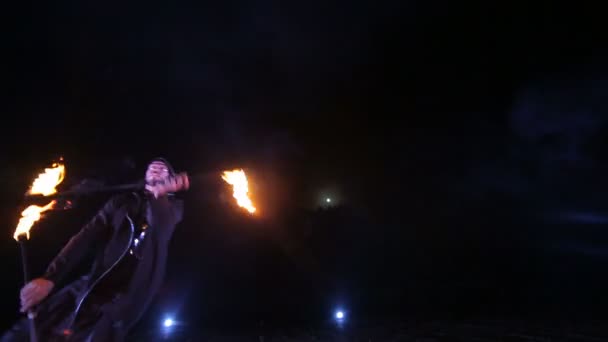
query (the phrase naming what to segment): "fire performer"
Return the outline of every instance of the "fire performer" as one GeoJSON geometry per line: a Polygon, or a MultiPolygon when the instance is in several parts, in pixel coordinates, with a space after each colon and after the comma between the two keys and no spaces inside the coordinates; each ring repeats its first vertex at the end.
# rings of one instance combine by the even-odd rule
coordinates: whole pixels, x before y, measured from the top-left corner
{"type": "MultiPolygon", "coordinates": [[[[144,314],[162,283],[164,276],[169,244],[176,225],[183,219],[183,201],[176,198],[175,193],[189,188],[189,179],[186,173],[176,174],[167,160],[157,157],[148,164],[145,176],[145,185],[142,190],[113,196],[96,215],[77,234],[73,236],[49,265],[42,276],[31,281],[22,288],[20,294],[22,312],[35,312],[38,338],[42,341],[123,341],[130,330],[144,314]],[[70,273],[78,268],[89,253],[94,258],[87,273],[78,277],[75,281],[65,284],[70,273]]],[[[28,320],[24,317],[2,336],[1,341],[25,341],[29,339],[28,320]]]]}

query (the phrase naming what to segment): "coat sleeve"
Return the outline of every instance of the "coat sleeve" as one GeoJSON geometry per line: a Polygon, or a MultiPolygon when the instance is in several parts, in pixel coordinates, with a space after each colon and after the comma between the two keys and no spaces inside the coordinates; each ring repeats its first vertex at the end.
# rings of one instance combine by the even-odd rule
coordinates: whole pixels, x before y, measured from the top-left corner
{"type": "Polygon", "coordinates": [[[97,213],[78,233],[74,235],[51,262],[48,266],[43,276],[45,278],[52,281],[56,284],[60,283],[80,262],[88,253],[92,249],[100,245],[108,235],[111,230],[111,218],[117,207],[117,198],[111,198],[97,213]]]}

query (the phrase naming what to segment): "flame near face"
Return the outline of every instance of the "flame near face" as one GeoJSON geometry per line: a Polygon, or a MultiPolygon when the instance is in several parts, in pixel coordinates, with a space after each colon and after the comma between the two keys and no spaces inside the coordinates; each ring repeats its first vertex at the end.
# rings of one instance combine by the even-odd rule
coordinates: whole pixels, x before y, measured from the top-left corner
{"type": "Polygon", "coordinates": [[[244,171],[242,170],[234,170],[232,171],[225,171],[222,176],[225,181],[233,186],[233,197],[237,200],[237,204],[245,209],[252,214],[257,211],[248,195],[249,190],[248,187],[248,181],[244,171]]]}
{"type": "MultiPolygon", "coordinates": [[[[31,187],[27,193],[31,195],[40,194],[44,196],[48,196],[56,193],[56,186],[62,182],[65,176],[65,168],[63,164],[53,164],[53,168],[46,168],[44,173],[41,173],[34,181],[31,187]]],[[[20,235],[25,235],[29,239],[30,235],[29,231],[35,222],[41,218],[43,212],[53,209],[57,201],[53,200],[44,206],[31,205],[24,210],[14,233],[14,239],[18,241],[20,235]]]]}
{"type": "Polygon", "coordinates": [[[52,168],[46,168],[44,173],[39,174],[38,178],[34,180],[33,184],[28,192],[29,195],[40,194],[46,196],[56,193],[56,186],[62,182],[65,176],[65,167],[63,164],[59,164],[55,163],[52,168]]]}

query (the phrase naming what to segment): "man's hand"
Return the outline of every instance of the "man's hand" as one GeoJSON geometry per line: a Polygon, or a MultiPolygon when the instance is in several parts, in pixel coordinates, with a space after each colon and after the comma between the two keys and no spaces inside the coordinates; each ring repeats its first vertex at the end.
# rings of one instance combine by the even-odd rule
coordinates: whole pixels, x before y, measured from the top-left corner
{"type": "Polygon", "coordinates": [[[39,303],[47,297],[54,287],[54,283],[52,281],[42,278],[36,278],[28,283],[22,288],[20,293],[21,307],[20,311],[23,313],[27,311],[31,308],[39,303]]]}
{"type": "Polygon", "coordinates": [[[187,190],[189,187],[189,179],[186,173],[180,173],[173,177],[168,178],[163,184],[157,184],[153,186],[146,185],[146,189],[153,193],[156,199],[157,198],[166,194],[183,190],[187,190]]]}

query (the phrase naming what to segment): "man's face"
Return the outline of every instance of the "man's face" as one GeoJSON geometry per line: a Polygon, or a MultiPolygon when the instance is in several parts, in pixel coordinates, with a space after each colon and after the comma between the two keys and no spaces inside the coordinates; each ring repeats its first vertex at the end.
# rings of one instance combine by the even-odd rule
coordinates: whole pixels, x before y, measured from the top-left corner
{"type": "Polygon", "coordinates": [[[155,162],[150,163],[148,167],[146,172],[145,179],[146,183],[152,185],[158,181],[167,179],[170,174],[167,165],[162,162],[158,161],[153,161],[155,162]]]}

